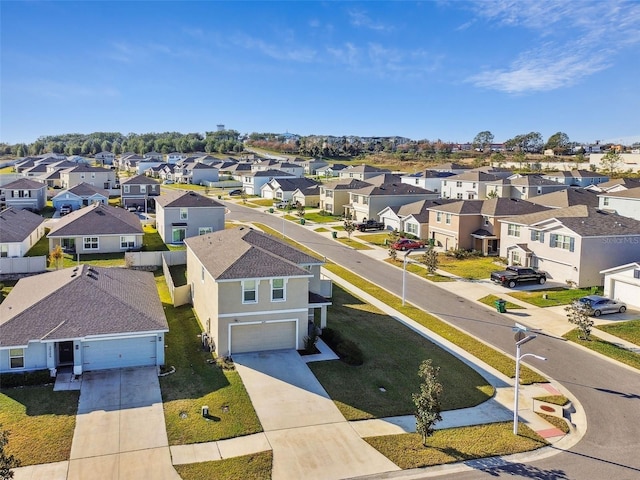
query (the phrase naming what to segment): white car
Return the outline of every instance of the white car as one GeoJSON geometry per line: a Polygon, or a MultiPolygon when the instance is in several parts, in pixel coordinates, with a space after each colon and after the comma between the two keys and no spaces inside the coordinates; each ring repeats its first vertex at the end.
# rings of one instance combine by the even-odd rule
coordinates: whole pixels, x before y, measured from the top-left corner
{"type": "Polygon", "coordinates": [[[627,308],[625,303],[605,297],[597,295],[590,295],[578,299],[576,303],[579,307],[587,309],[593,316],[598,317],[602,314],[615,313],[624,313],[627,308]]]}
{"type": "Polygon", "coordinates": [[[277,208],[282,209],[286,208],[289,204],[289,202],[287,201],[281,201],[273,205],[277,208]]]}

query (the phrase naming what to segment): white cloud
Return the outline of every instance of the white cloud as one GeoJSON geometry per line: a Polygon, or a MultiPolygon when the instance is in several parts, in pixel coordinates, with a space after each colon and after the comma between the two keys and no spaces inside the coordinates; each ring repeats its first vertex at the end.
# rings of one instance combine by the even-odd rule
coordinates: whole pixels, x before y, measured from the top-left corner
{"type": "Polygon", "coordinates": [[[282,45],[277,45],[242,33],[236,35],[231,38],[232,43],[245,49],[258,51],[265,55],[274,59],[281,60],[303,62],[310,62],[315,58],[316,54],[315,49],[294,45],[292,41],[282,45]]]}
{"type": "Polygon", "coordinates": [[[394,27],[372,19],[365,11],[352,9],[347,12],[348,13],[350,22],[352,26],[365,28],[376,31],[390,31],[394,30],[394,27]]]}
{"type": "Polygon", "coordinates": [[[477,86],[510,93],[523,93],[537,91],[547,91],[573,85],[585,78],[612,66],[617,56],[624,48],[635,47],[640,41],[640,3],[620,1],[601,2],[597,1],[570,2],[566,1],[520,1],[497,0],[490,2],[483,2],[472,7],[478,17],[497,27],[513,27],[526,28],[543,41],[540,45],[524,51],[505,68],[487,68],[478,74],[469,77],[467,81],[477,86]]]}

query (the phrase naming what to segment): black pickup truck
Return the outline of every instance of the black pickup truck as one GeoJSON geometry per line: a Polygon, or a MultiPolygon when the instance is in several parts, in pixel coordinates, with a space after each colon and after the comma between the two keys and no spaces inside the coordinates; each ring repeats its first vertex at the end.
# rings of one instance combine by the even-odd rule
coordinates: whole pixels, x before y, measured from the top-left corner
{"type": "Polygon", "coordinates": [[[358,223],[356,225],[356,229],[362,232],[366,231],[367,230],[382,230],[386,227],[385,226],[383,222],[379,222],[375,220],[371,219],[369,219],[364,222],[358,223]]]}
{"type": "Polygon", "coordinates": [[[493,282],[502,284],[502,285],[513,289],[517,284],[527,282],[536,282],[543,285],[546,281],[546,273],[530,268],[515,266],[507,266],[505,270],[492,272],[490,277],[493,282]]]}

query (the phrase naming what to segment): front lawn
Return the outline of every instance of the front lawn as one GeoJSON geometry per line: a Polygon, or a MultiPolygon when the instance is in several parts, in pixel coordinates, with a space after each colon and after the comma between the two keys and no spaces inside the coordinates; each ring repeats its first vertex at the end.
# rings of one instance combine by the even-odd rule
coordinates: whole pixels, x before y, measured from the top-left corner
{"type": "Polygon", "coordinates": [[[495,390],[481,376],[455,357],[372,306],[363,302],[334,283],[332,302],[328,314],[328,326],[340,332],[341,336],[357,343],[364,355],[364,364],[358,367],[350,366],[341,361],[313,362],[309,366],[347,420],[353,420],[411,414],[415,410],[410,395],[419,390],[418,368],[423,359],[431,358],[436,366],[441,367],[440,380],[444,387],[443,408],[447,410],[475,406],[489,399],[495,390]]]}
{"type": "MultiPolygon", "coordinates": [[[[498,300],[503,299],[495,295],[488,295],[477,300],[482,303],[495,308],[496,307],[495,302],[498,300]]],[[[506,301],[506,307],[508,310],[517,309],[523,309],[524,307],[514,303],[506,301]]]]}
{"type": "Polygon", "coordinates": [[[365,438],[365,440],[402,469],[412,469],[465,461],[482,458],[507,455],[534,450],[544,446],[548,443],[525,424],[519,423],[518,436],[513,435],[511,422],[501,422],[489,424],[438,430],[427,440],[428,446],[423,447],[421,436],[417,433],[365,438]]]}
{"type": "Polygon", "coordinates": [[[603,331],[625,340],[634,344],[640,346],[640,319],[622,322],[618,322],[599,326],[597,328],[603,331]]]}
{"type": "Polygon", "coordinates": [[[358,241],[352,239],[341,237],[336,239],[337,240],[347,246],[352,248],[356,250],[370,250],[373,248],[369,246],[358,241]]]}
{"type": "Polygon", "coordinates": [[[341,221],[341,217],[334,216],[326,214],[322,214],[318,212],[306,212],[304,218],[310,221],[317,223],[328,223],[341,221]]]}
{"type": "Polygon", "coordinates": [[[266,451],[249,455],[213,461],[182,465],[175,465],[175,469],[183,480],[235,480],[239,479],[248,480],[267,480],[271,479],[273,455],[271,451],[266,451]]]}
{"type": "Polygon", "coordinates": [[[0,419],[1,429],[10,431],[9,442],[5,449],[5,453],[13,455],[20,460],[23,466],[64,461],[69,459],[71,447],[75,426],[79,395],[78,391],[53,392],[53,385],[15,388],[0,390],[0,419]]]}
{"type": "Polygon", "coordinates": [[[213,361],[213,355],[203,350],[198,336],[202,330],[190,306],[173,308],[163,274],[157,273],[156,280],[170,330],[166,337],[166,367],[175,367],[175,373],[160,378],[167,433],[170,445],[188,444],[212,441],[260,432],[262,428],[238,373],[234,370],[222,370],[213,361]],[[201,408],[204,404],[210,407],[210,419],[204,419],[201,414],[201,408]]]}
{"type": "Polygon", "coordinates": [[[513,292],[508,294],[513,297],[539,307],[548,307],[553,306],[568,305],[574,300],[587,295],[603,293],[601,289],[584,288],[580,289],[572,289],[561,287],[553,288],[528,292],[513,292]]]}
{"type": "Polygon", "coordinates": [[[478,256],[461,259],[456,259],[455,257],[442,254],[438,254],[438,259],[439,263],[438,268],[454,275],[467,279],[473,280],[488,279],[493,271],[504,269],[504,266],[496,264],[497,258],[493,257],[478,256]]]}
{"type": "Polygon", "coordinates": [[[370,234],[359,234],[355,237],[372,244],[382,247],[386,247],[389,237],[389,233],[372,233],[370,234]]]}
{"type": "Polygon", "coordinates": [[[640,370],[640,354],[634,352],[618,346],[614,344],[601,339],[593,334],[591,334],[589,341],[579,339],[578,329],[574,329],[562,336],[562,337],[587,348],[613,359],[626,364],[632,367],[640,370]]]}

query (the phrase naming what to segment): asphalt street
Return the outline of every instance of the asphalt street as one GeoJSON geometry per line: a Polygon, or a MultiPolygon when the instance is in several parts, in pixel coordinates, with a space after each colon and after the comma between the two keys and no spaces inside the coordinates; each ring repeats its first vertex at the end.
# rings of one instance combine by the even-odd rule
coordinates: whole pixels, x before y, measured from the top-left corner
{"type": "MultiPolygon", "coordinates": [[[[588,420],[588,429],[582,440],[572,448],[545,459],[529,463],[476,462],[472,472],[454,474],[456,479],[474,479],[501,476],[541,479],[640,479],[640,376],[637,372],[596,356],[558,338],[539,334],[537,339],[523,347],[523,353],[531,352],[547,357],[548,361],[536,363],[537,368],[563,385],[581,402],[588,420]]],[[[451,292],[408,276],[406,287],[406,301],[451,323],[512,356],[515,352],[513,333],[514,317],[497,314],[478,307],[473,300],[460,297],[455,291],[455,283],[448,283],[451,292]]],[[[226,202],[230,212],[227,219],[249,222],[261,222],[303,244],[332,261],[400,296],[402,292],[402,270],[366,256],[339,243],[321,236],[306,228],[262,211],[226,202]]],[[[526,324],[526,316],[521,319],[526,324]]]]}

